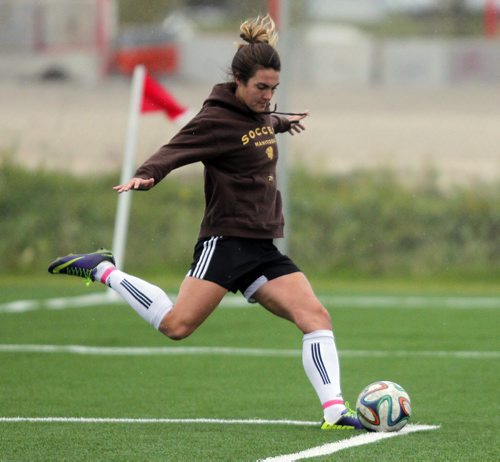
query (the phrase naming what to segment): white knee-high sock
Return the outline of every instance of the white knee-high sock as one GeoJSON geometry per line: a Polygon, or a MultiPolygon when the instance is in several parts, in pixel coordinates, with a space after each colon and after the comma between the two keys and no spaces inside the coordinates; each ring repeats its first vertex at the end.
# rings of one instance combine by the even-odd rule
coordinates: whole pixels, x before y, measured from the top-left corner
{"type": "Polygon", "coordinates": [[[156,286],[134,276],[129,275],[117,269],[112,265],[108,263],[103,263],[102,267],[98,266],[96,272],[95,279],[105,284],[116,291],[140,316],[156,329],[158,329],[163,318],[173,307],[173,303],[163,290],[156,286]]]}
{"type": "Polygon", "coordinates": [[[318,330],[303,336],[303,365],[306,373],[321,402],[324,412],[325,419],[330,423],[334,423],[340,418],[341,414],[345,409],[340,382],[340,372],[339,361],[333,333],[331,330],[318,330]]]}

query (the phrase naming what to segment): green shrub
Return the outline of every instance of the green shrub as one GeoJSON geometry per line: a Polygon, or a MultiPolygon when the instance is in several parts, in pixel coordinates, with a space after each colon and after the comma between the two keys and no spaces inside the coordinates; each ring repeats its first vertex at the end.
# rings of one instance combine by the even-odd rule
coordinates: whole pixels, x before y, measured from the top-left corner
{"type": "Polygon", "coordinates": [[[5,162],[0,168],[0,212],[1,220],[0,229],[2,237],[0,245],[1,253],[4,257],[0,263],[0,272],[13,271],[29,271],[43,259],[52,258],[58,253],[79,248],[94,247],[102,241],[109,242],[109,237],[102,237],[112,235],[114,210],[115,205],[109,194],[111,181],[109,178],[81,178],[43,171],[32,172],[5,162]]]}
{"type": "MultiPolygon", "coordinates": [[[[440,190],[431,175],[418,185],[409,185],[392,172],[384,170],[370,170],[341,175],[314,176],[304,172],[292,171],[290,183],[288,238],[289,253],[306,272],[318,275],[343,275],[351,277],[400,277],[498,278],[500,271],[500,184],[479,184],[440,190]]],[[[0,273],[35,273],[46,271],[47,263],[57,256],[72,252],[85,252],[112,245],[117,196],[111,188],[119,180],[117,175],[79,177],[44,171],[29,171],[5,161],[0,167],[0,255],[0,273]]],[[[204,205],[202,180],[200,176],[186,178],[173,175],[152,191],[133,193],[126,259],[126,267],[135,273],[163,271],[182,274],[191,262],[192,251],[198,232],[204,205]]]]}
{"type": "Polygon", "coordinates": [[[437,275],[489,277],[499,276],[500,267],[500,184],[461,186],[445,191],[438,188],[431,176],[419,185],[408,186],[392,172],[384,170],[354,172],[343,176],[315,177],[303,173],[294,175],[292,185],[291,247],[303,264],[321,273],[341,272],[350,275],[384,276],[389,275],[418,276],[427,277],[437,275]]]}

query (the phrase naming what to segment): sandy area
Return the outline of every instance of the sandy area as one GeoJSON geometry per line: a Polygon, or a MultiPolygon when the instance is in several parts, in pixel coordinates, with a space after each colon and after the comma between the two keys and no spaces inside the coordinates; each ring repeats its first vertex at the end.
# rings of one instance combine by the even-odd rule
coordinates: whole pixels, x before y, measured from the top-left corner
{"type": "MultiPolygon", "coordinates": [[[[303,165],[314,170],[344,172],[359,167],[389,166],[409,178],[435,168],[443,182],[459,182],[471,180],[496,180],[500,178],[500,86],[454,87],[443,89],[406,89],[366,88],[362,89],[334,88],[329,91],[298,87],[291,88],[288,100],[290,110],[310,109],[311,115],[307,121],[307,131],[299,136],[289,137],[285,145],[288,164],[303,165]]],[[[91,174],[106,171],[117,171],[120,167],[125,141],[130,93],[129,83],[117,79],[96,87],[84,87],[66,83],[35,84],[31,83],[0,82],[0,153],[11,152],[15,160],[27,166],[91,174]]],[[[136,159],[139,164],[175,133],[176,127],[158,113],[141,117],[136,159]]],[[[210,85],[189,85],[174,81],[164,83],[180,102],[194,109],[198,108],[210,89],[210,85]]]]}

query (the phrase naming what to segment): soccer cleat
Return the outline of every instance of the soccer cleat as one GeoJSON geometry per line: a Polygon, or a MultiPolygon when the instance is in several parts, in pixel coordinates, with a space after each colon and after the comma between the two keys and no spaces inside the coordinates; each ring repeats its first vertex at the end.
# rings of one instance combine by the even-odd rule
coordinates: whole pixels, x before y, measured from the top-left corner
{"type": "Polygon", "coordinates": [[[95,268],[102,262],[107,261],[115,265],[115,261],[111,251],[105,249],[101,249],[95,252],[87,254],[71,254],[57,259],[49,265],[48,272],[52,274],[64,274],[76,276],[86,279],[87,284],[95,280],[94,276],[95,268]]]}
{"type": "Polygon", "coordinates": [[[346,402],[346,410],[343,411],[341,416],[339,420],[333,424],[331,424],[324,419],[321,424],[321,430],[364,430],[364,427],[358,419],[356,411],[349,408],[349,404],[346,402]]]}

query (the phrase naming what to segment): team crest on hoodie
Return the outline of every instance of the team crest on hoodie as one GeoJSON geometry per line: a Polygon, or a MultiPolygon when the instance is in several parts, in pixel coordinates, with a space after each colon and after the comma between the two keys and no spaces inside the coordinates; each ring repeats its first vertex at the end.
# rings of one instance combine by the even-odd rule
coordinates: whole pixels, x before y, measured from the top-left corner
{"type": "Polygon", "coordinates": [[[267,157],[271,160],[273,160],[274,155],[274,151],[272,146],[268,146],[270,147],[267,147],[265,152],[266,152],[267,157]]]}

